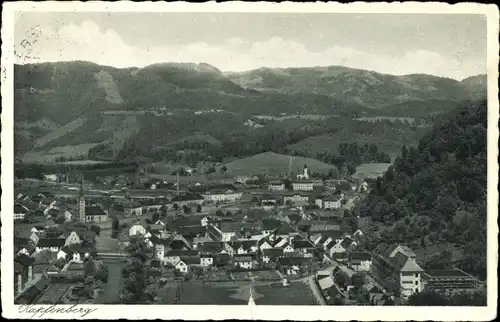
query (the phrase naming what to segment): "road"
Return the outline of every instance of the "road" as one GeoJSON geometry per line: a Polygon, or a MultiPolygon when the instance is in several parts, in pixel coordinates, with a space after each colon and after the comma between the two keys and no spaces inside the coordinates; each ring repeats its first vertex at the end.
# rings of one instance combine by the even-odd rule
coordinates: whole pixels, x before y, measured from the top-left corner
{"type": "Polygon", "coordinates": [[[326,301],[318,287],[315,280],[313,275],[310,275],[308,279],[308,284],[312,292],[312,293],[316,300],[319,305],[327,305],[326,301]]]}
{"type": "Polygon", "coordinates": [[[122,270],[126,264],[124,259],[108,258],[103,258],[103,262],[108,268],[108,281],[103,285],[103,289],[101,293],[99,293],[96,299],[96,304],[120,304],[120,298],[121,290],[123,282],[122,270]]]}

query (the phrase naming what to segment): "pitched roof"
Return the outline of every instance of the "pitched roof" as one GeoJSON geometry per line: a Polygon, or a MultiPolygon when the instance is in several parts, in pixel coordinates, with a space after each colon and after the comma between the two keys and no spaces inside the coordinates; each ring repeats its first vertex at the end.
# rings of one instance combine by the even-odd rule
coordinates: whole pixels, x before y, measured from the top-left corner
{"type": "Polygon", "coordinates": [[[200,253],[201,252],[218,253],[224,249],[224,242],[215,241],[211,242],[213,241],[209,242],[205,242],[201,244],[198,245],[197,249],[200,253]]]}
{"type": "Polygon", "coordinates": [[[334,286],[334,280],[329,276],[322,278],[318,280],[318,283],[321,289],[321,290],[325,290],[333,286],[334,286]]]}
{"type": "Polygon", "coordinates": [[[263,256],[276,257],[284,256],[283,255],[283,250],[280,248],[267,248],[262,251],[263,256]]]}
{"type": "Polygon", "coordinates": [[[65,242],[65,240],[64,239],[54,238],[40,238],[37,244],[37,247],[41,248],[46,247],[60,247],[64,246],[65,242]]]}
{"type": "Polygon", "coordinates": [[[370,261],[372,257],[370,256],[372,255],[366,252],[352,252],[349,254],[349,258],[350,260],[359,261],[370,261]]]}
{"type": "Polygon", "coordinates": [[[252,261],[252,257],[250,256],[234,256],[233,259],[234,262],[250,262],[252,261]]]}
{"type": "Polygon", "coordinates": [[[276,219],[275,219],[266,218],[262,219],[262,229],[265,230],[273,230],[277,229],[281,227],[283,223],[280,221],[276,219]]]}
{"type": "Polygon", "coordinates": [[[31,257],[24,254],[20,254],[20,255],[15,256],[15,262],[19,263],[24,266],[29,266],[33,265],[34,261],[34,258],[31,257]]]}
{"type": "Polygon", "coordinates": [[[314,248],[314,245],[310,242],[306,240],[300,240],[293,239],[292,243],[294,248],[297,249],[310,248],[314,248]]]}
{"type": "Polygon", "coordinates": [[[166,252],[164,256],[165,257],[181,257],[194,256],[198,255],[198,253],[197,251],[185,250],[171,250],[167,252],[166,252]]]}
{"type": "Polygon", "coordinates": [[[86,215],[95,216],[105,216],[106,214],[105,212],[100,206],[96,205],[85,206],[85,213],[86,215]]]}
{"type": "Polygon", "coordinates": [[[279,259],[279,264],[283,265],[284,266],[289,266],[296,265],[307,264],[312,262],[312,260],[311,258],[299,257],[283,257],[279,259]]]}

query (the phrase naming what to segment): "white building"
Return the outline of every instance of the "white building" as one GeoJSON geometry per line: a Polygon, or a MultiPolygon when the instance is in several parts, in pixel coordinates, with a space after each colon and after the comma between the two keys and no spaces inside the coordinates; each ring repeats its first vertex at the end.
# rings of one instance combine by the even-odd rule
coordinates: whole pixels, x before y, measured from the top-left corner
{"type": "Polygon", "coordinates": [[[299,174],[296,176],[298,180],[309,180],[309,174],[307,166],[308,165],[304,165],[303,174],[299,174]]]}
{"type": "Polygon", "coordinates": [[[129,228],[129,236],[141,235],[145,235],[146,233],[146,229],[141,225],[133,225],[133,226],[129,228]]]}
{"type": "Polygon", "coordinates": [[[270,181],[268,185],[268,190],[273,191],[283,191],[285,190],[285,186],[284,182],[280,181],[270,181]]]}
{"type": "Polygon", "coordinates": [[[313,191],[314,188],[313,181],[307,180],[297,180],[293,182],[292,183],[292,187],[294,191],[313,191]]]}

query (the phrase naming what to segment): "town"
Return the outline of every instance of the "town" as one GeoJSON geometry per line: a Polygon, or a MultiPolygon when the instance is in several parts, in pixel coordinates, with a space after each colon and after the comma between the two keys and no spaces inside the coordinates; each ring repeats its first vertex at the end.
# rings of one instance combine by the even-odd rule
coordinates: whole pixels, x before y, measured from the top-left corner
{"type": "Polygon", "coordinates": [[[143,189],[118,175],[98,184],[86,179],[83,171],[78,180],[68,181],[66,173],[45,173],[44,180],[16,179],[14,207],[14,242],[15,258],[14,287],[16,304],[133,304],[338,305],[374,305],[383,306],[406,305],[413,295],[426,290],[447,293],[473,291],[485,286],[478,279],[453,266],[424,271],[415,253],[408,245],[395,244],[369,251],[365,246],[366,233],[350,210],[373,189],[377,178],[349,177],[326,179],[304,167],[300,173],[289,172],[284,178],[261,173],[205,182],[181,180],[191,175],[187,172],[171,181],[144,176],[136,179],[143,189]]]}

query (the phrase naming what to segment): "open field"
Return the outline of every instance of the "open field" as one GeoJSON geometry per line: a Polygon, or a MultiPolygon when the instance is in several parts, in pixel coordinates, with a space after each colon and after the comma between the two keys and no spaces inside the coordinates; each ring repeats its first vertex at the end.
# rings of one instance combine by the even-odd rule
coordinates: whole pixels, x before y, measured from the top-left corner
{"type": "Polygon", "coordinates": [[[291,170],[296,173],[304,171],[303,170],[304,165],[307,165],[310,171],[318,173],[326,172],[331,169],[335,169],[335,166],[327,164],[312,158],[298,157],[279,154],[271,152],[264,153],[249,157],[235,160],[226,164],[228,174],[235,175],[250,175],[263,173],[275,176],[280,176],[288,173],[291,159],[291,170]]]}
{"type": "Polygon", "coordinates": [[[259,285],[255,287],[256,291],[262,295],[261,299],[256,299],[255,301],[257,305],[315,305],[314,297],[308,285],[303,282],[293,282],[289,286],[285,287],[277,285],[259,285]]]}
{"type": "MultiPolygon", "coordinates": [[[[159,296],[161,299],[158,304],[175,304],[208,305],[247,305],[251,286],[251,281],[239,281],[237,282],[211,282],[206,283],[196,282],[186,282],[172,283],[159,289],[159,296]]],[[[295,282],[287,287],[283,287],[281,283],[269,282],[255,282],[255,289],[253,295],[256,305],[315,305],[314,300],[308,285],[302,282],[295,282]]]]}
{"type": "Polygon", "coordinates": [[[393,122],[399,121],[404,123],[405,122],[410,124],[414,124],[415,122],[415,118],[411,117],[391,117],[381,116],[378,116],[374,117],[361,117],[356,119],[356,120],[370,122],[383,121],[385,120],[393,122]]]}
{"type": "Polygon", "coordinates": [[[63,136],[70,132],[74,131],[84,124],[85,120],[84,118],[79,118],[61,127],[55,129],[51,132],[44,136],[36,140],[34,144],[35,147],[42,147],[46,144],[63,136]]]}
{"type": "Polygon", "coordinates": [[[305,114],[301,115],[290,115],[280,116],[260,115],[254,116],[255,118],[260,119],[279,121],[281,121],[289,119],[298,119],[311,120],[315,121],[318,120],[322,120],[331,117],[337,117],[340,115],[326,115],[308,114],[305,114]]]}
{"type": "Polygon", "coordinates": [[[68,158],[77,157],[81,155],[86,155],[90,149],[99,144],[95,143],[87,143],[89,144],[72,145],[55,147],[47,151],[42,151],[30,152],[26,153],[23,157],[23,162],[30,163],[51,163],[55,162],[55,158],[62,157],[68,158]]]}
{"type": "Polygon", "coordinates": [[[356,167],[356,171],[353,175],[355,178],[361,175],[364,178],[375,179],[378,177],[383,175],[387,170],[391,164],[392,163],[366,163],[356,167]]]}

